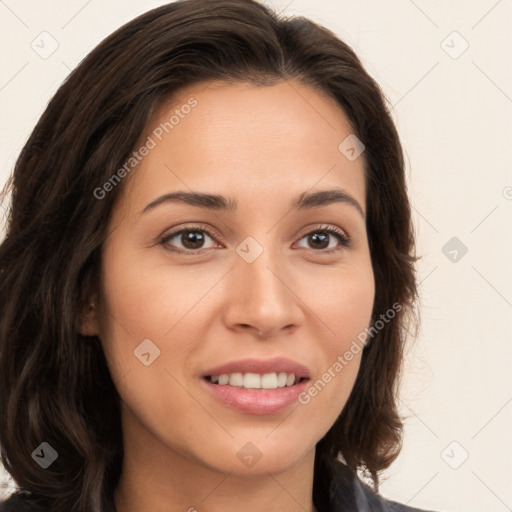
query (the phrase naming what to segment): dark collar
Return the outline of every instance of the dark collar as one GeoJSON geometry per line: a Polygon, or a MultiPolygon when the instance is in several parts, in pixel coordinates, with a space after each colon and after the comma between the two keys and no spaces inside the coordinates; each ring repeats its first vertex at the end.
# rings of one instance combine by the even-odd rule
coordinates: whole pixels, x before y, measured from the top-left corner
{"type": "Polygon", "coordinates": [[[422,510],[414,508],[386,499],[363,482],[344,464],[338,460],[331,458],[324,458],[315,462],[315,471],[313,495],[314,503],[318,512],[427,512],[422,510]]]}

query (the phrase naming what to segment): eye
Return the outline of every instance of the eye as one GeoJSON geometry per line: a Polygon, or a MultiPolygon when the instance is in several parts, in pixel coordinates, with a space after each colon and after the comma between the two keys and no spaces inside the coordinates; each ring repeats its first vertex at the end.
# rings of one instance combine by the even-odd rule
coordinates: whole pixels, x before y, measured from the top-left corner
{"type": "MultiPolygon", "coordinates": [[[[191,226],[171,233],[161,238],[159,242],[162,245],[168,250],[179,253],[190,255],[196,255],[208,249],[216,246],[204,247],[205,242],[209,237],[213,242],[216,238],[211,234],[209,230],[201,226],[191,226]],[[181,244],[181,247],[176,247],[176,243],[181,244]]],[[[299,240],[307,239],[307,242],[313,245],[312,249],[324,253],[331,253],[351,246],[351,240],[341,229],[331,226],[322,226],[309,232],[299,240]],[[333,238],[338,241],[338,245],[330,246],[333,238]]]]}
{"type": "Polygon", "coordinates": [[[176,231],[165,236],[160,240],[160,244],[164,245],[169,250],[181,253],[188,253],[192,252],[197,253],[203,249],[209,249],[202,246],[207,238],[215,239],[209,232],[209,231],[200,226],[190,226],[190,227],[176,231]],[[183,246],[176,248],[173,243],[169,243],[175,239],[183,246]]]}
{"type": "Polygon", "coordinates": [[[339,250],[343,248],[347,248],[351,246],[351,239],[340,229],[335,227],[323,226],[312,231],[311,231],[301,238],[301,240],[307,238],[307,242],[313,245],[313,249],[318,250],[323,253],[330,253],[339,250]],[[333,237],[338,241],[341,247],[335,245],[329,247],[333,237]]]}

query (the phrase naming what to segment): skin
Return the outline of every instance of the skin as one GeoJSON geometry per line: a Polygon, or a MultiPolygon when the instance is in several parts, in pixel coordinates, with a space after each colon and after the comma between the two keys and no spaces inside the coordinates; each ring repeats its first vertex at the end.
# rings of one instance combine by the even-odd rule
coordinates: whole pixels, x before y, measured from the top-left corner
{"type": "Polygon", "coordinates": [[[279,414],[257,415],[239,412],[213,400],[201,387],[200,374],[211,367],[242,358],[284,356],[308,366],[312,382],[316,382],[370,323],[375,288],[364,217],[350,203],[336,203],[302,212],[291,211],[290,204],[302,193],[342,187],[365,209],[364,158],[349,161],[337,148],[353,131],[338,104],[324,94],[293,80],[259,88],[249,84],[204,83],[182,90],[155,112],[140,143],[192,96],[199,103],[143,159],[121,185],[125,187],[112,215],[108,238],[103,246],[101,286],[94,311],[84,320],[82,333],[100,337],[114,382],[120,394],[125,455],[121,479],[114,496],[117,512],[182,510],[204,512],[251,512],[314,511],[312,496],[315,447],[341,413],[354,384],[360,364],[360,352],[306,405],[297,403],[279,414]],[[163,194],[180,190],[219,194],[237,199],[238,212],[215,211],[180,203],[165,203],[141,215],[145,206],[163,194]],[[162,236],[199,223],[209,230],[195,249],[181,234],[161,245],[162,236]],[[343,247],[333,234],[322,244],[307,235],[323,227],[338,227],[352,240],[351,248],[343,247]],[[149,339],[160,349],[160,356],[146,367],[133,353],[143,339],[149,339]],[[262,254],[249,264],[235,250],[250,235],[264,248],[262,254]],[[248,441],[257,447],[262,459],[248,469],[236,455],[248,441]],[[196,256],[172,252],[172,247],[186,251],[196,256]]]}

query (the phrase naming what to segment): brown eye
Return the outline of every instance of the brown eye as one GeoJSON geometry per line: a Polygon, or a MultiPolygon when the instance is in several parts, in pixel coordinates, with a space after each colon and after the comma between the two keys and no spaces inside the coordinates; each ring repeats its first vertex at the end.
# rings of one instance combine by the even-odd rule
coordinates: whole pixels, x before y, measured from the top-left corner
{"type": "Polygon", "coordinates": [[[333,238],[338,241],[341,248],[347,248],[351,246],[351,241],[345,233],[335,228],[321,228],[308,233],[300,240],[307,238],[307,242],[311,249],[329,253],[332,251],[340,250],[340,247],[335,244],[329,248],[329,244],[333,241],[333,238]]]}
{"type": "MultiPolygon", "coordinates": [[[[207,230],[199,226],[186,227],[164,236],[159,242],[168,250],[189,255],[199,254],[203,251],[216,246],[204,247],[207,239],[215,240],[214,236],[207,230]]],[[[306,234],[300,240],[307,239],[308,249],[318,251],[321,253],[331,253],[351,246],[351,241],[347,235],[339,228],[331,227],[321,227],[306,234]]]]}
{"type": "Polygon", "coordinates": [[[165,236],[160,241],[160,243],[170,250],[182,253],[191,252],[198,252],[203,249],[208,249],[208,247],[204,247],[205,242],[208,237],[213,240],[213,236],[207,231],[199,227],[189,227],[191,228],[182,229],[165,236]]]}

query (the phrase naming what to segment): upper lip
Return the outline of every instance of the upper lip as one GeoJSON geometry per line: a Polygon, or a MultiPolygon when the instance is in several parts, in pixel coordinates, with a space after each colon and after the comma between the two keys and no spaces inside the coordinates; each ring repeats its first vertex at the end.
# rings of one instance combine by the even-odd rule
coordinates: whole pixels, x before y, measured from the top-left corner
{"type": "Polygon", "coordinates": [[[266,359],[258,359],[250,358],[229,362],[212,368],[202,373],[202,377],[212,376],[216,376],[224,374],[241,373],[256,373],[260,374],[285,372],[303,378],[309,378],[309,371],[307,367],[297,362],[287,358],[281,357],[266,359]]]}

